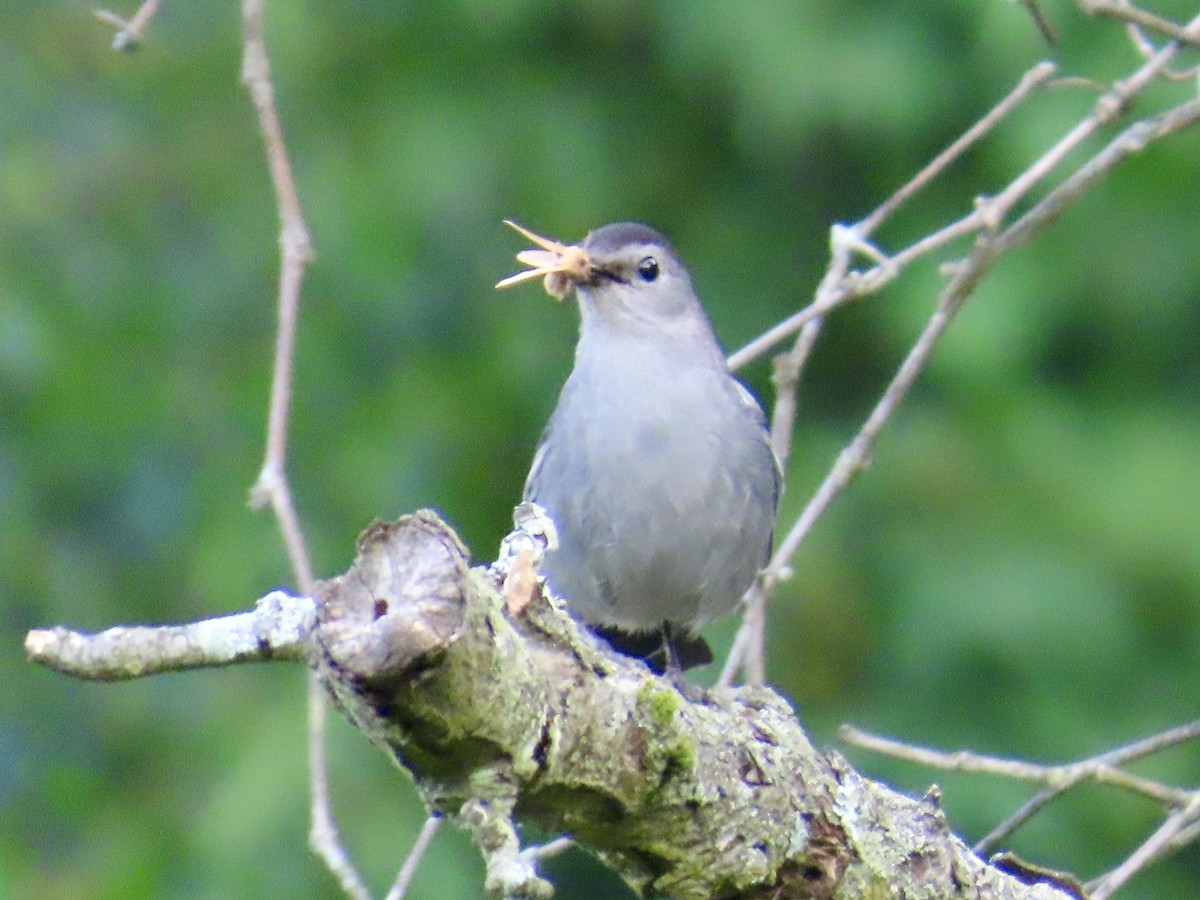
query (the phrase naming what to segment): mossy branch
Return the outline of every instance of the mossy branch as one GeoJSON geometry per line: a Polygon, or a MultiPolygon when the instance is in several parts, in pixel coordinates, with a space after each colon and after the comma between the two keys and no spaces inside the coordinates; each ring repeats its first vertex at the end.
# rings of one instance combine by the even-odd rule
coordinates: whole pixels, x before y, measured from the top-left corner
{"type": "MultiPolygon", "coordinates": [[[[814,750],[787,702],[768,688],[721,689],[694,700],[635,661],[614,657],[592,641],[535,582],[469,566],[466,548],[434,513],[423,511],[393,523],[375,523],[360,536],[357,559],[349,572],[321,584],[310,627],[290,630],[295,642],[246,627],[245,615],[173,628],[174,642],[142,642],[143,651],[158,654],[118,673],[112,663],[90,674],[60,658],[98,641],[85,652],[129,655],[112,632],[90,637],[59,629],[31,633],[26,646],[36,660],[83,677],[132,677],[154,671],[245,661],[254,657],[225,648],[220,660],[201,661],[184,631],[201,626],[211,633],[222,621],[245,640],[271,649],[258,658],[307,659],[345,715],[412,777],[427,806],[470,829],[486,858],[489,890],[503,896],[547,896],[550,888],[518,845],[517,822],[571,835],[619,872],[636,889],[683,897],[898,897],[1064,898],[1071,895],[1047,883],[1028,885],[979,859],[952,833],[934,795],[913,800],[856,774],[838,754],[814,750]]],[[[296,615],[279,614],[277,593],[267,605],[279,621],[303,621],[312,601],[294,598],[296,615]]]]}

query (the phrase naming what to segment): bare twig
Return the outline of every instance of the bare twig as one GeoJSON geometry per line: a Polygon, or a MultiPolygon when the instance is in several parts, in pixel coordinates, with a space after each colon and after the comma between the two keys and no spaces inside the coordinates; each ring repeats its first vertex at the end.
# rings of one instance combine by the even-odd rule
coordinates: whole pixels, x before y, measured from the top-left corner
{"type": "Polygon", "coordinates": [[[1184,724],[1135,742],[1121,746],[1103,755],[1102,760],[1111,765],[1122,765],[1189,741],[1200,739],[1200,719],[1190,723],[1184,724]]]}
{"type": "Polygon", "coordinates": [[[1032,18],[1036,26],[1046,42],[1052,45],[1058,43],[1059,39],[1058,29],[1044,12],[1037,0],[1021,0],[1032,18]]]}
{"type": "MultiPolygon", "coordinates": [[[[778,546],[764,577],[749,596],[745,615],[719,683],[728,684],[743,664],[752,683],[766,667],[756,656],[762,652],[766,610],[771,588],[785,574],[798,548],[832,501],[867,466],[882,430],[919,375],[948,324],[998,258],[1052,223],[1071,203],[1122,160],[1153,141],[1196,122],[1191,102],[1131,128],[1068,178],[1007,229],[1001,230],[1011,211],[1069,155],[1086,140],[1125,112],[1131,99],[1164,73],[1180,46],[1173,42],[1157,52],[1128,78],[1114,83],[1098,100],[1092,112],[992,198],[979,198],[972,212],[888,258],[866,241],[869,233],[1049,78],[1055,69],[1048,62],[1030,69],[1010,94],[902,188],[856,226],[833,229],[831,262],[811,305],[763,334],[728,358],[734,369],[799,329],[819,330],[823,316],[839,305],[875,291],[896,277],[905,265],[962,236],[977,234],[976,248],[968,258],[952,266],[953,278],[940,295],[933,315],[862,427],[841,455],[778,546]],[[875,259],[875,265],[864,273],[848,271],[853,255],[875,259]]],[[[782,435],[777,426],[793,424],[799,371],[810,349],[803,337],[777,366],[777,415],[773,437],[776,447],[790,451],[790,439],[782,435]]]]}
{"type": "Polygon", "coordinates": [[[1178,45],[1172,44],[1166,46],[1125,80],[1114,82],[1111,87],[1097,102],[1093,113],[1082,121],[999,194],[983,205],[980,211],[993,225],[998,225],[1009,212],[1029,191],[1033,186],[1044,178],[1070,153],[1101,128],[1109,124],[1125,112],[1131,99],[1146,88],[1165,68],[1178,51],[1178,45]]]}
{"type": "Polygon", "coordinates": [[[1086,13],[1093,16],[1103,16],[1118,19],[1151,31],[1155,31],[1173,40],[1200,48],[1200,37],[1191,26],[1183,27],[1176,23],[1133,5],[1126,0],[1077,0],[1079,7],[1086,13]]]}
{"type": "Polygon", "coordinates": [[[988,133],[1036,90],[1044,85],[1056,71],[1055,63],[1044,60],[1029,69],[1010,93],[937,156],[906,184],[857,225],[860,234],[870,235],[902,205],[988,133]]]}
{"type": "Polygon", "coordinates": [[[242,77],[257,112],[281,221],[280,243],[282,255],[278,305],[279,319],[275,351],[265,459],[257,481],[251,490],[251,503],[256,506],[271,505],[280,526],[291,564],[303,591],[311,594],[315,578],[285,474],[287,427],[290,400],[296,324],[305,265],[314,255],[287,157],[280,122],[275,108],[267,54],[262,29],[262,0],[243,0],[244,52],[242,77]]]}
{"type": "Polygon", "coordinates": [[[551,840],[543,844],[531,846],[521,850],[521,856],[527,860],[543,860],[560,854],[575,845],[576,841],[572,837],[563,836],[551,840]]]}
{"type": "MultiPolygon", "coordinates": [[[[1055,70],[1052,63],[1041,63],[1027,71],[1015,88],[999,103],[867,217],[854,226],[835,226],[831,231],[831,259],[811,305],[768,331],[728,358],[733,370],[799,329],[801,333],[791,351],[776,360],[775,377],[777,392],[772,427],[773,446],[782,466],[786,464],[790,449],[800,373],[820,332],[825,314],[839,305],[878,290],[898,275],[902,266],[990,223],[980,208],[890,258],[871,245],[866,238],[904,204],[1048,80],[1055,70]],[[850,267],[855,256],[874,260],[875,266],[866,273],[851,273],[850,267]]],[[[936,317],[935,332],[901,371],[903,379],[889,387],[887,405],[863,427],[876,428],[875,437],[862,433],[844,453],[785,539],[770,564],[771,576],[759,580],[747,598],[746,612],[717,684],[728,685],[743,666],[748,683],[760,683],[765,679],[764,638],[767,604],[780,577],[800,543],[837,493],[851,481],[865,460],[859,454],[869,448],[923,366],[935,340],[949,320],[936,317]]]]}
{"type": "Polygon", "coordinates": [[[771,432],[772,448],[781,467],[786,468],[789,459],[797,409],[797,396],[801,373],[821,332],[824,320],[822,316],[810,320],[801,331],[794,346],[789,352],[777,356],[774,360],[772,379],[776,392],[776,399],[772,413],[771,432]]]}
{"type": "Polygon", "coordinates": [[[803,540],[834,498],[867,466],[882,430],[923,370],[936,343],[994,260],[989,242],[981,240],[972,256],[940,294],[935,311],[858,433],[839,455],[833,467],[777,548],[768,566],[769,571],[787,567],[803,540]]]}
{"type": "MultiPolygon", "coordinates": [[[[266,446],[263,466],[251,492],[252,506],[271,505],[295,575],[306,594],[315,592],[315,576],[286,476],[286,447],[296,328],[300,296],[305,267],[314,255],[284,144],[282,130],[275,104],[263,31],[263,0],[243,0],[244,48],[242,76],[257,113],[280,218],[281,265],[278,306],[278,320],[266,446]]],[[[331,810],[325,760],[325,697],[315,672],[308,677],[308,738],[311,809],[310,846],[335,876],[345,893],[356,900],[367,900],[369,893],[339,841],[331,810]]]]}
{"type": "MultiPolygon", "coordinates": [[[[822,329],[824,317],[816,317],[807,322],[790,352],[775,357],[772,379],[776,389],[776,399],[773,410],[771,428],[772,448],[781,470],[786,470],[795,422],[800,375],[822,329]]],[[[765,644],[766,608],[778,580],[778,575],[758,578],[746,597],[746,606],[737,635],[723,666],[717,685],[725,688],[731,685],[739,669],[744,669],[746,682],[750,684],[765,684],[765,644]]]]}
{"type": "Polygon", "coordinates": [[[824,314],[831,306],[850,298],[846,295],[838,295],[834,304],[822,308],[816,301],[773,326],[730,355],[727,360],[728,367],[735,371],[757,358],[777,344],[797,333],[809,321],[824,314]]]}
{"type": "MultiPolygon", "coordinates": [[[[905,265],[958,238],[986,228],[995,229],[1010,210],[1066,156],[1101,127],[1109,123],[1124,111],[1129,100],[1165,71],[1168,62],[1178,53],[1178,45],[1168,45],[1123,82],[1116,82],[1098,102],[1094,111],[999,193],[966,216],[878,263],[874,269],[857,275],[850,286],[842,280],[831,282],[808,307],[765,332],[728,357],[729,368],[736,370],[797,331],[809,321],[848,301],[878,289],[894,278],[905,265]]],[[[1053,75],[1054,67],[1049,63],[1040,63],[1027,71],[1013,91],[896,193],[849,231],[858,236],[865,249],[865,238],[939,172],[991,129],[1053,75]]]]}
{"type": "Polygon", "coordinates": [[[341,843],[332,811],[329,794],[326,758],[325,727],[327,712],[324,689],[315,670],[310,670],[307,684],[308,714],[307,744],[309,767],[310,813],[309,846],[335,878],[344,893],[353,900],[370,900],[370,894],[341,843]]]}
{"type": "Polygon", "coordinates": [[[126,20],[109,10],[103,9],[95,11],[96,18],[116,28],[111,49],[128,52],[136,49],[144,39],[146,29],[159,7],[159,0],[145,0],[131,19],[126,20]]]}
{"type": "MultiPolygon", "coordinates": [[[[1035,234],[1053,223],[1066,207],[1128,156],[1143,149],[1150,142],[1195,124],[1200,118],[1200,101],[1194,101],[1131,127],[1008,229],[991,239],[981,239],[971,257],[957,267],[957,273],[941,294],[935,312],[858,434],[839,456],[832,469],[779,546],[770,564],[771,568],[787,566],[806,535],[835,497],[868,463],[882,429],[923,368],[935,344],[955,314],[999,255],[1025,243],[1035,234]]],[[[1029,174],[1035,170],[1044,175],[1065,150],[1066,138],[997,197],[979,204],[982,220],[1000,220],[1032,184],[1029,174]]],[[[1111,106],[1101,104],[1102,109],[1070,132],[1069,139],[1075,143],[1100,119],[1106,117],[1111,106]]]]}
{"type": "Polygon", "coordinates": [[[878,290],[898,274],[902,266],[978,229],[977,212],[921,240],[890,258],[873,250],[865,240],[901,206],[990,131],[1052,76],[1056,68],[1052,63],[1042,62],[1028,70],[1009,94],[882,204],[854,226],[836,226],[830,238],[833,257],[814,300],[810,305],[767,331],[729,356],[728,366],[735,371],[798,331],[811,320],[830,311],[841,304],[878,290]],[[867,256],[874,255],[878,260],[873,272],[849,278],[844,270],[839,277],[829,277],[841,268],[837,250],[848,245],[867,256]]]}
{"type": "Polygon", "coordinates": [[[87,634],[63,628],[29,631],[24,644],[30,659],[68,675],[93,680],[113,681],[144,677],[170,671],[178,671],[256,661],[285,660],[303,661],[307,656],[306,638],[316,616],[311,598],[296,598],[275,590],[258,601],[253,612],[218,617],[178,626],[113,627],[97,634],[87,634]]]}
{"type": "Polygon", "coordinates": [[[991,757],[966,751],[948,753],[915,746],[869,734],[848,725],[842,725],[838,736],[849,743],[881,754],[937,769],[967,773],[996,775],[1014,780],[1043,784],[1062,792],[1084,781],[1093,781],[1121,788],[1174,808],[1184,807],[1192,802],[1193,792],[1179,789],[1123,771],[1111,762],[1108,754],[1070,764],[1049,766],[1023,761],[991,757]]]}
{"type": "MultiPolygon", "coordinates": [[[[1146,59],[1150,59],[1159,49],[1149,36],[1144,28],[1137,24],[1129,23],[1127,27],[1127,32],[1131,42],[1139,54],[1146,59]]],[[[1163,69],[1162,77],[1173,82],[1179,82],[1190,81],[1195,78],[1200,66],[1193,65],[1181,70],[1168,67],[1163,69]]]]}
{"type": "Polygon", "coordinates": [[[1134,124],[1120,134],[1015,222],[996,241],[1006,251],[1028,243],[1041,229],[1055,221],[1067,208],[1129,157],[1144,150],[1149,144],[1200,123],[1200,100],[1192,100],[1134,124]]]}
{"type": "Polygon", "coordinates": [[[1194,834],[1200,810],[1200,792],[1196,792],[1187,806],[1171,813],[1163,824],[1132,854],[1119,866],[1109,874],[1089,885],[1089,894],[1092,900],[1105,900],[1137,873],[1151,863],[1159,859],[1178,846],[1178,838],[1185,833],[1194,834]]]}
{"type": "Polygon", "coordinates": [[[413,877],[428,848],[444,819],[439,814],[432,814],[426,820],[422,827],[391,888],[386,896],[386,900],[403,900],[413,877]]]}
{"type": "Polygon", "coordinates": [[[732,686],[739,670],[743,670],[746,684],[765,684],[765,640],[766,608],[770,591],[765,583],[769,576],[764,573],[756,582],[746,596],[746,606],[740,625],[716,683],[718,689],[732,686]]]}
{"type": "Polygon", "coordinates": [[[1049,766],[985,756],[965,751],[944,753],[868,734],[852,726],[843,725],[839,732],[841,738],[851,744],[892,757],[943,770],[995,775],[1045,785],[1044,789],[1024,804],[975,846],[976,852],[983,853],[993,848],[1051,801],[1084,782],[1090,781],[1114,786],[1152,799],[1171,810],[1163,824],[1132,854],[1113,871],[1089,885],[1089,896],[1098,900],[1108,897],[1140,870],[1194,839],[1200,831],[1200,791],[1175,788],[1157,781],[1128,773],[1119,766],[1172,746],[1200,738],[1199,720],[1074,763],[1049,766]]]}
{"type": "MultiPolygon", "coordinates": [[[[1142,740],[1114,749],[1094,759],[1108,766],[1119,766],[1184,742],[1200,738],[1200,720],[1169,730],[1142,740]]],[[[995,827],[975,845],[975,851],[983,853],[998,845],[1052,800],[1073,787],[1074,783],[1064,783],[1042,790],[995,827]]]]}
{"type": "Polygon", "coordinates": [[[1047,788],[1040,791],[1002,821],[973,846],[973,850],[982,855],[989,852],[998,846],[1027,821],[1065,791],[1071,789],[1075,785],[1061,785],[1053,788],[1047,788]]]}

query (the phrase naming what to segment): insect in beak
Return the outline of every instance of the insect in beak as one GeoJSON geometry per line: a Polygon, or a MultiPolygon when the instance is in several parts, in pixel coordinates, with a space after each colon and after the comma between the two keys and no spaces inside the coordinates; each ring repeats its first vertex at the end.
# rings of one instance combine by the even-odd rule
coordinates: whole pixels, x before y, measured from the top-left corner
{"type": "Polygon", "coordinates": [[[502,289],[537,278],[544,278],[544,287],[548,294],[559,300],[564,299],[574,287],[576,282],[589,279],[593,273],[593,267],[587,252],[577,245],[568,245],[537,235],[509,219],[503,222],[542,249],[524,250],[516,254],[517,260],[530,268],[505,278],[496,284],[496,289],[502,289]]]}

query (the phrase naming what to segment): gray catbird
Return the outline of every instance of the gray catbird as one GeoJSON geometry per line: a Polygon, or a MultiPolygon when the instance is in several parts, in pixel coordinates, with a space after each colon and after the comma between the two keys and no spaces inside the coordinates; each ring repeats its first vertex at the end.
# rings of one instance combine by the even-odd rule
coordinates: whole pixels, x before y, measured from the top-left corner
{"type": "Polygon", "coordinates": [[[554,593],[564,598],[570,609],[623,651],[648,658],[654,668],[683,668],[712,660],[710,650],[693,632],[734,609],[769,557],[781,479],[758,403],[731,374],[686,270],[670,243],[656,231],[642,224],[616,223],[594,230],[578,245],[565,246],[514,226],[543,249],[517,254],[531,269],[502,281],[498,287],[541,276],[549,293],[561,299],[574,290],[582,317],[574,367],[563,388],[528,475],[524,497],[544,508],[557,529],[558,547],[546,555],[541,569],[554,593]]]}

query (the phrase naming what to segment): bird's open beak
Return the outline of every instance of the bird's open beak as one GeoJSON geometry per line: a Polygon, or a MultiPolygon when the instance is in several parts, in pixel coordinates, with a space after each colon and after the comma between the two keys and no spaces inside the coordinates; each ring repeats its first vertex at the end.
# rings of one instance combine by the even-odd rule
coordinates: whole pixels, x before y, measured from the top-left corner
{"type": "Polygon", "coordinates": [[[510,220],[504,220],[505,224],[512,228],[542,249],[524,250],[516,254],[516,259],[530,268],[505,278],[496,284],[496,289],[502,289],[537,278],[543,278],[545,290],[555,299],[562,300],[571,292],[577,282],[589,280],[593,274],[593,266],[587,253],[581,246],[564,244],[538,235],[510,220]]]}

